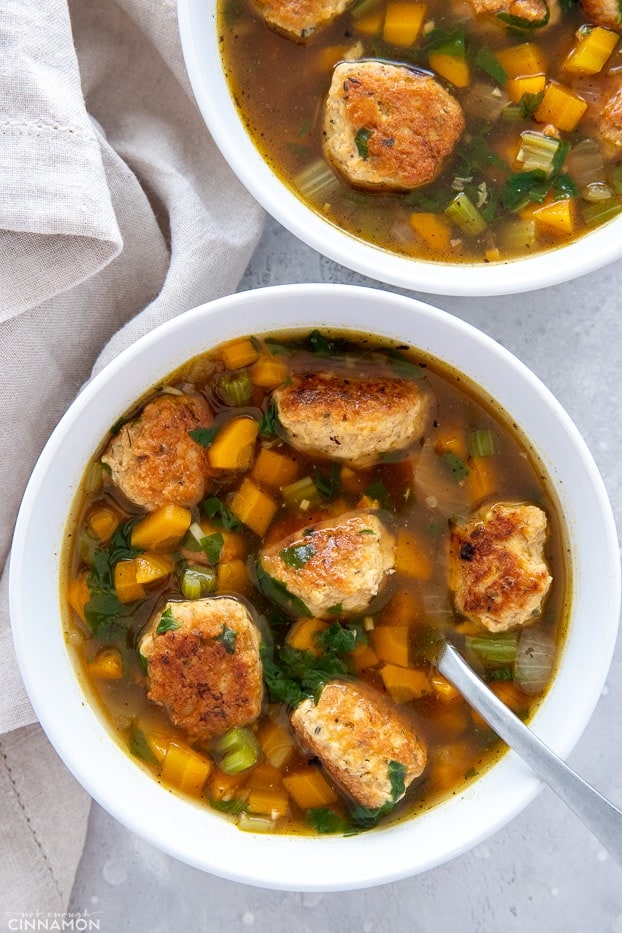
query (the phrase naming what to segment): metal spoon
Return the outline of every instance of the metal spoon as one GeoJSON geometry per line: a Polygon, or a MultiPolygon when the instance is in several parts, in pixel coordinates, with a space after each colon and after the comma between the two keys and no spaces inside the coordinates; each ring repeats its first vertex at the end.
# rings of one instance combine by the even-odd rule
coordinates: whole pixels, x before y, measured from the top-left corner
{"type": "Polygon", "coordinates": [[[437,664],[439,670],[480,714],[503,741],[518,753],[540,779],[544,782],[567,804],[618,862],[622,864],[622,812],[573,771],[506,707],[475,673],[455,648],[451,645],[445,644],[437,664]]]}

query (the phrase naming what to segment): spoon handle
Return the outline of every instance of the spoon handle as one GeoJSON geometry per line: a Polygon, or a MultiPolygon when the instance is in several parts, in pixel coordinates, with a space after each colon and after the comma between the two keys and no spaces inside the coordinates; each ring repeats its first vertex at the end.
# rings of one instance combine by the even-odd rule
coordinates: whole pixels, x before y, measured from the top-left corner
{"type": "Polygon", "coordinates": [[[453,646],[445,645],[437,666],[445,677],[452,682],[465,698],[482,716],[496,733],[529,765],[536,775],[544,782],[567,804],[618,862],[622,864],[622,812],[579,776],[556,755],[500,701],[476,674],[453,646]]]}

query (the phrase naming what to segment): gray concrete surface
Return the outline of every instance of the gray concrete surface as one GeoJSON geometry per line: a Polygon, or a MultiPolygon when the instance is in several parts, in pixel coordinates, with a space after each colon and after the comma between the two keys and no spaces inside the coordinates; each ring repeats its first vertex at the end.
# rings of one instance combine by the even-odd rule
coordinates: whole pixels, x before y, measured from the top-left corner
{"type": "MultiPolygon", "coordinates": [[[[98,917],[103,933],[130,931],[157,933],[230,933],[247,930],[257,933],[407,933],[622,933],[622,869],[547,787],[526,810],[492,838],[449,864],[407,880],[362,891],[324,894],[278,893],[220,880],[178,862],[135,837],[94,804],[91,815],[87,843],[75,883],[70,909],[98,917]]],[[[522,359],[558,397],[585,438],[604,477],[618,525],[622,529],[622,420],[621,311],[622,261],[574,282],[523,295],[478,299],[415,295],[479,327],[522,359]]],[[[622,642],[620,638],[608,681],[591,721],[568,762],[608,797],[622,807],[622,642]]],[[[339,282],[380,287],[377,283],[344,269],[300,243],[274,221],[268,220],[265,233],[240,285],[240,290],[291,282],[339,282]]]]}

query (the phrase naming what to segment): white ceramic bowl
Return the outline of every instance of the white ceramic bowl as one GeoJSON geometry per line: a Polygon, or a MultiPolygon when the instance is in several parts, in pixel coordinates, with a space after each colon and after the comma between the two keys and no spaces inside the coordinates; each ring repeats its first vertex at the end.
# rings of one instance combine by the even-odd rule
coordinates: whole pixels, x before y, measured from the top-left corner
{"type": "Polygon", "coordinates": [[[139,396],[188,359],[230,338],[297,326],[310,329],[327,325],[379,334],[417,346],[465,373],[503,406],[529,438],[550,475],[566,518],[570,543],[574,594],[568,637],[558,673],[532,724],[537,734],[561,756],[567,755],[585,728],[603,687],[613,651],[619,613],[619,575],[617,538],[608,499],[591,456],[573,424],[545,387],[512,355],[489,338],[454,317],[409,298],[372,289],[335,285],[291,285],[256,290],[216,300],[178,317],[137,341],[85,387],[59,424],[40,457],[25,494],[16,527],[11,564],[10,589],[12,626],[19,664],[36,714],[62,759],[87,791],[108,811],[131,830],[180,860],[225,878],[276,889],[329,891],[364,887],[399,879],[434,867],[469,849],[507,822],[533,799],[540,785],[525,765],[511,752],[464,792],[410,821],[349,838],[270,836],[243,833],[217,814],[164,790],[115,743],[95,708],[86,700],[63,639],[59,587],[60,550],[68,515],[86,465],[109,428],[139,396]],[[38,568],[33,586],[32,567],[38,568]]]}
{"type": "Polygon", "coordinates": [[[419,260],[392,254],[347,234],[308,208],[276,176],[260,155],[246,130],[231,96],[222,66],[216,21],[217,0],[178,0],[180,34],[188,75],[201,113],[217,145],[235,173],[255,199],[288,230],[314,249],[346,267],[382,282],[408,289],[433,294],[477,296],[519,293],[557,284],[593,271],[622,256],[622,215],[578,240],[548,252],[502,263],[452,264],[419,260]]]}

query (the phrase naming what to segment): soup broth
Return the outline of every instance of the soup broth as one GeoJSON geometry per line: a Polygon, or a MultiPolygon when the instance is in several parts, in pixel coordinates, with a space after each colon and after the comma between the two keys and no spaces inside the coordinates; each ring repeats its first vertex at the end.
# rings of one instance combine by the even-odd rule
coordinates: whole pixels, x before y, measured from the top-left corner
{"type": "MultiPolygon", "coordinates": [[[[505,747],[435,668],[438,647],[449,637],[502,698],[520,717],[528,718],[546,690],[564,632],[569,590],[563,528],[545,473],[509,418],[461,375],[412,348],[385,343],[363,334],[284,333],[238,340],[193,359],[145,396],[112,430],[89,466],[67,535],[65,590],[69,637],[83,679],[120,745],[161,783],[223,813],[245,830],[287,833],[352,832],[425,809],[464,786],[496,760],[505,747]],[[547,528],[543,557],[552,582],[540,605],[506,630],[490,630],[469,606],[459,604],[451,563],[451,534],[498,503],[526,505],[545,516],[547,528]],[[386,705],[422,746],[425,766],[406,789],[398,767],[389,806],[366,807],[292,725],[293,708],[319,703],[327,684],[345,685],[386,705]],[[334,417],[336,396],[321,395],[332,377],[346,393],[357,380],[380,396],[391,383],[422,398],[420,430],[404,441],[393,426],[381,452],[368,447],[341,458],[346,436],[328,432],[331,450],[303,449],[276,398],[310,372],[322,420],[334,417]],[[191,615],[188,639],[197,637],[197,613],[205,604],[225,608],[229,597],[246,613],[261,645],[256,666],[236,667],[230,709],[214,698],[220,716],[237,715],[245,693],[260,704],[243,719],[201,732],[206,718],[192,719],[207,687],[179,697],[174,677],[185,677],[202,636],[185,651],[181,610],[191,615]],[[335,540],[352,518],[364,517],[357,536],[367,546],[378,522],[392,556],[361,606],[362,582],[318,607],[313,601],[321,580],[307,592],[295,588],[313,562],[318,532],[328,525],[335,540]],[[149,443],[157,459],[170,440],[173,410],[188,403],[205,417],[203,426],[183,425],[164,473],[154,470],[155,484],[137,483],[149,443]],[[173,464],[181,468],[175,483],[197,502],[181,504],[172,491],[160,496],[173,464]],[[204,464],[203,487],[188,493],[196,453],[204,464]],[[155,667],[154,643],[171,643],[155,667]],[[167,413],[157,425],[150,412],[167,413]],[[278,558],[286,578],[273,570],[278,558]],[[259,670],[260,687],[250,683],[259,670]]],[[[218,644],[218,664],[238,663],[247,631],[226,617],[210,645],[218,644]]],[[[357,444],[364,429],[360,411],[351,422],[357,444]]],[[[339,553],[328,572],[331,585],[342,572],[339,553]]],[[[370,560],[354,553],[355,573],[363,575],[370,560]]],[[[472,564],[473,551],[462,541],[458,560],[472,564]]],[[[315,427],[305,422],[302,432],[306,441],[315,427]]],[[[416,417],[409,401],[408,424],[416,417]]]]}
{"type": "MultiPolygon", "coordinates": [[[[545,25],[529,24],[505,13],[476,15],[470,3],[429,0],[425,4],[395,0],[358,0],[302,42],[269,28],[251,0],[220,0],[218,23],[224,68],[240,115],[259,152],[284,183],[314,211],[351,235],[395,253],[442,262],[498,262],[555,248],[581,236],[620,213],[622,205],[622,123],[621,58],[617,27],[596,25],[577,2],[543,4],[545,25]],[[432,181],[399,190],[350,178],[326,151],[337,121],[325,121],[326,103],[334,70],[343,61],[397,64],[430,76],[460,104],[465,128],[432,181]]],[[[359,115],[337,141],[345,163],[372,167],[374,137],[382,135],[378,113],[367,120],[359,115]]],[[[376,150],[384,154],[399,142],[387,130],[376,150]]],[[[430,135],[443,132],[443,120],[429,128],[430,135]]],[[[395,124],[408,123],[409,117],[398,114],[395,124]]],[[[351,80],[360,81],[358,69],[351,80]]]]}

